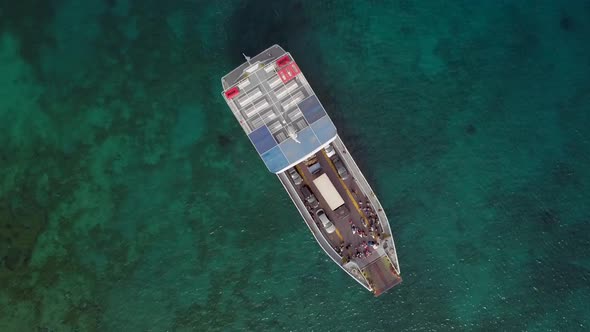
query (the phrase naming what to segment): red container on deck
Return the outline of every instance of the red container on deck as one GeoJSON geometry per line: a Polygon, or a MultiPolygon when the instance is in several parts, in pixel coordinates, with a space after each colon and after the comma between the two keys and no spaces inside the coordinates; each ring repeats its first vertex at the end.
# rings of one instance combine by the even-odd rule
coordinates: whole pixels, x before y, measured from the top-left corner
{"type": "Polygon", "coordinates": [[[279,68],[284,66],[292,62],[292,59],[288,56],[290,55],[284,55],[283,57],[279,58],[276,62],[276,64],[279,68]]]}
{"type": "Polygon", "coordinates": [[[226,91],[225,90],[225,95],[227,99],[231,99],[235,97],[239,94],[239,88],[237,87],[232,87],[232,88],[226,91]]]}

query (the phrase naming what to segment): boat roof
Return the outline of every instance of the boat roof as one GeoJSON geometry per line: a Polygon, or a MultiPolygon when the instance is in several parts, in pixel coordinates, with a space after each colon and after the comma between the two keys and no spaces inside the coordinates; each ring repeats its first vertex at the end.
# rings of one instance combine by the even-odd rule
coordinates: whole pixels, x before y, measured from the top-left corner
{"type": "Polygon", "coordinates": [[[291,55],[279,46],[275,45],[252,58],[247,58],[246,62],[222,78],[223,91],[222,95],[268,169],[274,173],[280,173],[304,160],[335,139],[337,135],[336,128],[291,55]]]}

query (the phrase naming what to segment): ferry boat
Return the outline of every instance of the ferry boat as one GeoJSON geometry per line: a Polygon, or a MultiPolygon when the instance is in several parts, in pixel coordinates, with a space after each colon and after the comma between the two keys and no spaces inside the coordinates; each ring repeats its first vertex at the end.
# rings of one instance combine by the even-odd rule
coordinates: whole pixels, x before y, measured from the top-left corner
{"type": "Polygon", "coordinates": [[[399,263],[389,222],[381,204],[341,139],[332,121],[292,56],[278,45],[274,45],[252,58],[243,55],[247,60],[222,78],[223,97],[269,171],[276,174],[320,246],[335,263],[366,289],[378,296],[401,282],[399,263]]]}

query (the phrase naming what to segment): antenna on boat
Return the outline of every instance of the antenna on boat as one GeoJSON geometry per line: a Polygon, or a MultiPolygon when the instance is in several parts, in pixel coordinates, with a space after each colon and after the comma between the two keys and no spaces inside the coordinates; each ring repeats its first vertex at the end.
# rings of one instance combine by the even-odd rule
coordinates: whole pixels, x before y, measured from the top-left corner
{"type": "Polygon", "coordinates": [[[292,138],[295,142],[300,144],[301,143],[297,138],[297,134],[295,130],[292,125],[290,125],[287,127],[287,131],[288,133],[290,138],[292,138]]]}
{"type": "Polygon", "coordinates": [[[250,62],[251,57],[247,56],[243,53],[242,54],[248,63],[250,62]]]}

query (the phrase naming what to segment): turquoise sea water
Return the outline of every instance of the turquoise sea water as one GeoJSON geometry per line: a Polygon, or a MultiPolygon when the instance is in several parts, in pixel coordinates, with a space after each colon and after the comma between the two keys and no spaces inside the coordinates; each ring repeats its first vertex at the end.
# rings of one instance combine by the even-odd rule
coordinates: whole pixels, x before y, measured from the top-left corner
{"type": "Polygon", "coordinates": [[[449,330],[508,331],[590,331],[590,3],[586,1],[436,1],[425,4],[411,1],[223,1],[23,0],[0,2],[0,331],[445,331],[449,330]],[[221,98],[220,77],[243,61],[242,52],[253,55],[276,42],[292,52],[387,211],[394,231],[404,283],[376,299],[338,268],[319,248],[275,176],[269,174],[221,98]]]}

